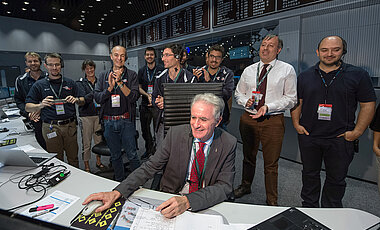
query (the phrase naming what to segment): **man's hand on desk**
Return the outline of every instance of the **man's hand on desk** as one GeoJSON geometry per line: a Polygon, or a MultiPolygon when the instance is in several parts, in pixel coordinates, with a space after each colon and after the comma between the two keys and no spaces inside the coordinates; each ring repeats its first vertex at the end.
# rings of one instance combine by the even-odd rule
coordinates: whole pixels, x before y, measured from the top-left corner
{"type": "Polygon", "coordinates": [[[177,216],[181,214],[191,207],[188,200],[186,196],[176,196],[174,197],[173,197],[164,202],[156,208],[156,211],[160,211],[162,215],[163,215],[167,218],[172,218],[177,216]]]}
{"type": "Polygon", "coordinates": [[[101,212],[111,207],[111,206],[121,195],[118,191],[114,190],[115,191],[108,192],[104,192],[96,193],[92,194],[86,198],[82,205],[86,205],[87,204],[91,201],[95,200],[99,200],[103,202],[103,206],[102,206],[95,210],[95,212],[101,212]]]}

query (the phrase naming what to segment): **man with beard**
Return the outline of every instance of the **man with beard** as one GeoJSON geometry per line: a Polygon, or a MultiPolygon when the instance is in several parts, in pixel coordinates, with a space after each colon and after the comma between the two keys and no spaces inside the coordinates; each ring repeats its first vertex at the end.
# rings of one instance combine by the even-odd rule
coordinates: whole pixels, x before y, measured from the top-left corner
{"type": "Polygon", "coordinates": [[[139,87],[139,91],[142,96],[142,100],[140,108],[140,119],[142,135],[145,141],[145,149],[146,151],[141,158],[146,158],[155,153],[155,141],[151,133],[151,124],[153,118],[153,127],[156,127],[157,124],[158,112],[157,108],[152,106],[152,96],[154,85],[155,80],[155,76],[160,74],[164,69],[161,65],[157,65],[155,60],[156,56],[156,50],[152,47],[146,47],[144,57],[146,61],[146,65],[139,69],[138,74],[139,87]]]}
{"type": "Polygon", "coordinates": [[[40,69],[42,62],[41,58],[39,54],[34,52],[27,52],[25,55],[25,62],[29,71],[24,74],[17,77],[15,83],[15,93],[14,97],[16,104],[20,111],[20,114],[28,120],[26,121],[30,121],[34,128],[35,136],[38,143],[42,148],[46,150],[46,144],[42,134],[42,122],[40,119],[40,112],[35,112],[29,113],[25,111],[25,105],[26,105],[25,101],[28,94],[31,88],[36,81],[43,79],[47,74],[40,69]]]}
{"type": "Polygon", "coordinates": [[[320,61],[314,66],[299,74],[297,86],[299,103],[291,113],[294,127],[297,131],[302,163],[303,164],[302,177],[303,186],[301,192],[302,203],[303,207],[342,207],[342,199],[345,192],[347,171],[354,155],[354,141],[360,137],[369,125],[374,115],[376,97],[369,74],[361,68],[343,62],[343,57],[347,50],[346,42],[340,36],[329,36],[322,39],[318,45],[316,52],[320,61]],[[320,173],[323,160],[326,171],[326,179],[322,188],[321,206],[319,202],[321,190],[320,173]],[[360,106],[357,122],[354,124],[358,101],[360,106]]]}
{"type": "Polygon", "coordinates": [[[230,108],[228,103],[231,98],[234,87],[234,83],[233,78],[234,74],[233,71],[224,66],[220,66],[224,58],[224,48],[220,45],[216,44],[216,45],[211,46],[207,52],[206,57],[206,65],[200,69],[194,69],[193,71],[194,75],[198,77],[198,82],[203,83],[216,83],[223,82],[223,90],[222,94],[225,105],[222,122],[220,123],[220,127],[226,130],[226,126],[228,123],[230,115],[230,108]]]}
{"type": "Polygon", "coordinates": [[[77,130],[77,125],[75,103],[82,105],[84,104],[84,97],[74,81],[61,75],[61,69],[63,65],[63,58],[57,53],[46,54],[44,59],[45,63],[45,67],[48,71],[48,77],[40,80],[35,83],[30,90],[27,96],[25,110],[32,113],[41,112],[42,128],[42,134],[45,139],[48,153],[57,153],[57,158],[64,161],[64,151],[66,152],[66,156],[69,164],[75,167],[79,168],[78,155],[77,130]]]}

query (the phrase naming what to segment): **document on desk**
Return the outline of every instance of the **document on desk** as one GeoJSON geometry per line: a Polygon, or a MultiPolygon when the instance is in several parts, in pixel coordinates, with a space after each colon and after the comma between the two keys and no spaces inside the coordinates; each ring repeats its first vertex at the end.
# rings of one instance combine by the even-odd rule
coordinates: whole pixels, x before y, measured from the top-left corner
{"type": "Polygon", "coordinates": [[[203,229],[208,230],[217,230],[221,229],[223,222],[222,216],[213,215],[192,213],[187,211],[180,215],[174,218],[170,219],[164,217],[161,213],[154,210],[153,209],[139,208],[138,212],[135,218],[131,227],[131,230],[173,230],[177,229],[186,230],[190,230],[194,229],[201,230],[203,229]]]}
{"type": "Polygon", "coordinates": [[[68,194],[61,191],[54,191],[52,194],[39,201],[32,206],[28,207],[28,209],[21,213],[22,215],[26,215],[27,216],[32,217],[39,213],[44,211],[30,212],[29,213],[29,208],[40,206],[42,206],[50,204],[54,204],[54,208],[58,207],[59,208],[55,210],[39,216],[34,217],[34,218],[45,221],[49,222],[55,219],[59,214],[64,212],[67,209],[73,204],[80,199],[79,197],[68,194]]]}

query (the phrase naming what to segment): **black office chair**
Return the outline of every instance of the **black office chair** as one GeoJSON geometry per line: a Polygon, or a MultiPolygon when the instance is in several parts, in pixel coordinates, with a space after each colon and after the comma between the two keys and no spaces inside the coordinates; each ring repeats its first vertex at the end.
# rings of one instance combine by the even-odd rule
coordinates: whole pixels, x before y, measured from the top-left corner
{"type": "MultiPolygon", "coordinates": [[[[102,129],[98,131],[96,131],[96,135],[101,135],[102,137],[102,141],[99,143],[93,146],[92,151],[93,152],[96,154],[103,156],[111,156],[111,153],[109,148],[103,135],[104,129],[102,124],[102,129]]],[[[101,171],[101,170],[95,173],[97,175],[101,175],[102,173],[106,173],[114,171],[113,170],[111,160],[110,158],[109,170],[103,171],[101,171]]],[[[138,150],[138,143],[139,133],[136,129],[135,139],[136,143],[136,150],[138,150]]],[[[129,162],[125,162],[124,166],[127,172],[129,169],[129,162]]],[[[126,151],[122,150],[122,154],[126,153],[124,152],[126,151]]]]}

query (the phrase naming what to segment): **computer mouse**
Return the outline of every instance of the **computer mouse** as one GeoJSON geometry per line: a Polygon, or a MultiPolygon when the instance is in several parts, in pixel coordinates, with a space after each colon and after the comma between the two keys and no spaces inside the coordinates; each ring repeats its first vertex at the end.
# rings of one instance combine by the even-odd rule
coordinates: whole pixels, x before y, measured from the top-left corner
{"type": "Polygon", "coordinates": [[[94,200],[92,201],[86,205],[82,212],[82,214],[86,216],[90,215],[99,207],[103,206],[103,202],[99,200],[94,200]]]}

